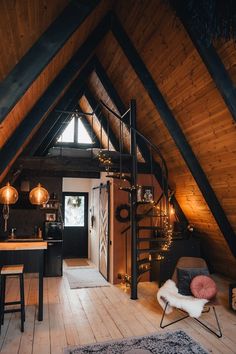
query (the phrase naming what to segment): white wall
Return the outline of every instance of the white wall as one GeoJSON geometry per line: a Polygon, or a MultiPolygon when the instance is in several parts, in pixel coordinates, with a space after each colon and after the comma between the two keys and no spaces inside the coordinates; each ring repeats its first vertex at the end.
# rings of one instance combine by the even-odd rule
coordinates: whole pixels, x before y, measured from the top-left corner
{"type": "MultiPolygon", "coordinates": [[[[62,183],[62,191],[65,192],[86,192],[90,193],[91,191],[91,179],[81,178],[63,178],[62,183]]],[[[97,179],[96,180],[97,182],[97,179]]],[[[98,180],[99,182],[99,179],[98,180]]]]}
{"type": "MultiPolygon", "coordinates": [[[[97,190],[93,190],[93,187],[96,187],[100,185],[100,183],[106,183],[105,173],[101,173],[101,179],[97,179],[75,178],[63,178],[62,185],[62,192],[80,192],[89,193],[89,197],[88,228],[89,229],[88,234],[88,257],[98,268],[99,264],[99,226],[97,223],[92,229],[91,224],[91,206],[94,202],[94,198],[98,198],[99,194],[98,195],[97,190]]],[[[98,208],[96,208],[95,213],[96,217],[96,221],[99,222],[98,208]]],[[[100,204],[95,203],[97,207],[100,204]]]]}

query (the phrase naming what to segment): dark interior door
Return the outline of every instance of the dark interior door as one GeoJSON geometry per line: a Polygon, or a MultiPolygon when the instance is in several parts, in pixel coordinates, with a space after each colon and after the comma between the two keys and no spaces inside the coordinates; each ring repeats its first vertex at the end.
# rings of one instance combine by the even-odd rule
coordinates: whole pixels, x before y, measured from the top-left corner
{"type": "Polygon", "coordinates": [[[80,193],[68,192],[63,194],[63,212],[64,216],[63,249],[63,257],[66,258],[74,257],[83,258],[88,258],[88,193],[80,193]]]}

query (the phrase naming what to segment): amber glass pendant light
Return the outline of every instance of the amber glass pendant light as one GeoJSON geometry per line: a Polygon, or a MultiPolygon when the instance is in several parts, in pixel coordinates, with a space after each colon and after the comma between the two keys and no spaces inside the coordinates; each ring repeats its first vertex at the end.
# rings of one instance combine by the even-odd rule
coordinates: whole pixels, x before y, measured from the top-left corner
{"type": "Polygon", "coordinates": [[[4,227],[4,230],[6,233],[7,229],[7,223],[9,216],[9,206],[10,204],[14,204],[17,202],[18,198],[18,193],[16,189],[12,186],[11,186],[9,182],[5,186],[0,189],[0,204],[4,204],[3,209],[4,227]]]}
{"type": "Polygon", "coordinates": [[[37,205],[41,205],[47,203],[49,199],[49,194],[47,190],[41,186],[40,182],[36,187],[31,190],[29,195],[29,199],[31,203],[32,204],[37,205]]]}

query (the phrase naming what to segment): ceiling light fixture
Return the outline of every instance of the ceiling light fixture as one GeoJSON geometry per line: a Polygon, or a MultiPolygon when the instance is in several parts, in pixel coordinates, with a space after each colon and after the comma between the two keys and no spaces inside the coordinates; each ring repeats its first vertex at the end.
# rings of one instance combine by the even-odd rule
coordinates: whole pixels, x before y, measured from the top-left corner
{"type": "Polygon", "coordinates": [[[31,204],[36,205],[41,205],[47,203],[49,199],[49,194],[47,190],[41,186],[40,182],[36,187],[31,190],[29,195],[29,199],[31,203],[31,204]]]}
{"type": "Polygon", "coordinates": [[[14,204],[17,202],[18,198],[18,193],[16,189],[10,185],[9,181],[5,186],[0,189],[0,204],[3,204],[3,210],[4,226],[4,230],[6,233],[7,229],[7,223],[9,216],[9,206],[10,204],[14,204]]]}

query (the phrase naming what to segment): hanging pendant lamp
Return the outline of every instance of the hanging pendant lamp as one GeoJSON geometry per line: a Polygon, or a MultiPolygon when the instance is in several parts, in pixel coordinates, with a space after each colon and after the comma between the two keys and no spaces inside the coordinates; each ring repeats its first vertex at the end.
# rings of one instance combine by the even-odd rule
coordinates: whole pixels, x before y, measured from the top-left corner
{"type": "Polygon", "coordinates": [[[6,233],[7,229],[7,223],[9,216],[9,206],[10,204],[14,204],[17,202],[18,198],[18,193],[16,189],[10,185],[9,181],[5,186],[0,189],[0,204],[4,204],[3,209],[4,227],[4,230],[6,233]]]}
{"type": "Polygon", "coordinates": [[[31,190],[29,195],[29,199],[31,203],[31,204],[36,205],[41,205],[47,203],[49,199],[49,194],[47,190],[41,186],[40,182],[36,187],[31,190]]]}
{"type": "Polygon", "coordinates": [[[3,204],[14,204],[17,202],[18,198],[18,193],[16,189],[12,186],[11,186],[9,182],[5,186],[0,189],[0,203],[3,204]]]}

